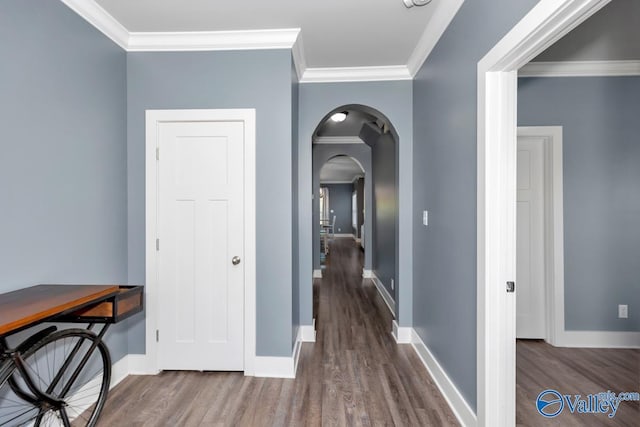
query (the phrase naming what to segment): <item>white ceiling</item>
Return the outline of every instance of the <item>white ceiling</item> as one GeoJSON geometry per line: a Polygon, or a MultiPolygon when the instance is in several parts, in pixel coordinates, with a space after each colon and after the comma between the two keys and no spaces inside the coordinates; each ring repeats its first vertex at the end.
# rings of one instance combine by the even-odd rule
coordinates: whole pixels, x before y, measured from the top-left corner
{"type": "Polygon", "coordinates": [[[300,28],[304,44],[304,54],[307,68],[388,66],[407,65],[414,51],[432,23],[436,40],[441,32],[440,27],[449,23],[451,12],[440,11],[433,23],[430,19],[438,7],[451,9],[452,0],[434,0],[426,6],[407,9],[401,0],[327,0],[317,1],[295,0],[247,0],[241,1],[182,0],[94,0],[130,32],[175,32],[252,30],[300,28]]]}
{"type": "Polygon", "coordinates": [[[533,61],[585,61],[640,60],[640,0],[616,0],[611,2],[538,56],[533,61]]]}
{"type": "Polygon", "coordinates": [[[337,156],[327,161],[320,171],[320,183],[342,182],[346,183],[351,182],[358,176],[364,176],[364,172],[356,162],[351,158],[347,156],[337,156]]]}

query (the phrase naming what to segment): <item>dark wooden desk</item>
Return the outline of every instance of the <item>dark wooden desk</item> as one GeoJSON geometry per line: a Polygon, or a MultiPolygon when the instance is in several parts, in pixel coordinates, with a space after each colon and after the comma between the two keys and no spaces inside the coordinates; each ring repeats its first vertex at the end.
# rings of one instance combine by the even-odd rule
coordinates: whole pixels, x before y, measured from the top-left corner
{"type": "Polygon", "coordinates": [[[72,312],[92,304],[95,304],[113,297],[119,293],[119,285],[39,285],[3,294],[0,294],[0,337],[51,319],[57,316],[72,312]]]}

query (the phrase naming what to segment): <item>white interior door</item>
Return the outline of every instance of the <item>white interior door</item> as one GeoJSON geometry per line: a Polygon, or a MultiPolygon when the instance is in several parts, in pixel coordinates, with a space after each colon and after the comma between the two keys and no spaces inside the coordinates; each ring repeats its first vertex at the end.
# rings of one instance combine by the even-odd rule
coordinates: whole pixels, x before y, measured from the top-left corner
{"type": "Polygon", "coordinates": [[[185,370],[243,370],[244,292],[243,242],[244,196],[243,173],[244,131],[242,122],[171,122],[159,124],[158,197],[158,234],[159,238],[158,265],[159,300],[158,309],[159,342],[158,369],[185,370]],[[233,264],[234,257],[238,257],[239,263],[233,264]]]}
{"type": "Polygon", "coordinates": [[[544,138],[538,137],[520,137],[518,138],[517,161],[517,268],[516,311],[516,338],[540,339],[545,337],[546,324],[545,319],[545,288],[544,239],[544,138]]]}

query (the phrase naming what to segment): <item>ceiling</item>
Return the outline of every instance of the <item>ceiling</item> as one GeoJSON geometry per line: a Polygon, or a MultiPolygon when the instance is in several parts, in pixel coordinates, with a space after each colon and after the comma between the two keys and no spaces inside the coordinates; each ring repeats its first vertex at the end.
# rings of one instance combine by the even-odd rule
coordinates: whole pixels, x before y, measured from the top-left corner
{"type": "Polygon", "coordinates": [[[535,58],[534,62],[547,61],[591,61],[640,60],[640,0],[614,0],[569,33],[535,58]]]}
{"type": "Polygon", "coordinates": [[[351,158],[347,156],[337,156],[327,161],[320,171],[320,183],[349,183],[359,176],[364,176],[364,172],[356,162],[351,158]]]}
{"type": "Polygon", "coordinates": [[[254,30],[300,28],[304,44],[304,59],[308,68],[392,66],[406,66],[420,41],[431,27],[435,28],[435,40],[446,26],[459,6],[460,0],[434,0],[426,6],[406,8],[401,0],[330,0],[314,1],[292,0],[255,0],[233,1],[192,0],[94,0],[130,33],[145,32],[177,32],[254,30]],[[439,13],[433,24],[432,17],[438,8],[449,11],[439,13]],[[452,10],[453,3],[458,5],[452,10]]]}
{"type": "Polygon", "coordinates": [[[314,142],[318,142],[316,138],[337,137],[343,137],[347,136],[352,137],[358,137],[364,123],[374,123],[377,119],[376,117],[365,112],[353,109],[340,110],[346,112],[347,112],[347,118],[342,122],[334,122],[329,118],[319,125],[314,136],[314,142]]]}

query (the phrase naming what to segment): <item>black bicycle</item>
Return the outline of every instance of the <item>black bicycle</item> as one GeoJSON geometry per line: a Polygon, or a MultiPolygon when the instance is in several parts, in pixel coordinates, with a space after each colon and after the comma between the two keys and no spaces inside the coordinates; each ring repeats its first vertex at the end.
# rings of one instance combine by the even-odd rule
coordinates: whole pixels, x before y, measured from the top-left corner
{"type": "Polygon", "coordinates": [[[47,285],[40,285],[0,296],[0,426],[95,426],[106,401],[111,381],[111,357],[103,338],[110,324],[115,323],[142,310],[142,287],[47,285]],[[45,327],[11,348],[9,341],[18,340],[20,331],[50,321],[60,322],[89,323],[85,329],[75,328],[58,330],[57,326],[45,327]],[[97,323],[103,325],[98,332],[94,330],[97,323]]]}
{"type": "Polygon", "coordinates": [[[9,348],[5,338],[0,339],[0,426],[94,426],[107,398],[111,375],[111,360],[108,349],[102,340],[102,332],[98,335],[88,329],[72,329],[58,330],[53,326],[43,330],[28,338],[14,349],[9,348]]]}

